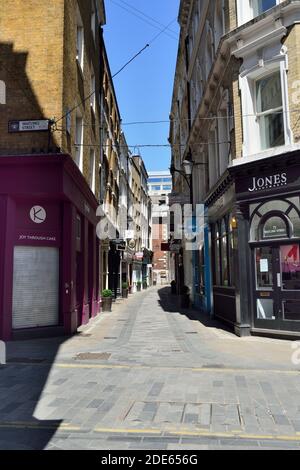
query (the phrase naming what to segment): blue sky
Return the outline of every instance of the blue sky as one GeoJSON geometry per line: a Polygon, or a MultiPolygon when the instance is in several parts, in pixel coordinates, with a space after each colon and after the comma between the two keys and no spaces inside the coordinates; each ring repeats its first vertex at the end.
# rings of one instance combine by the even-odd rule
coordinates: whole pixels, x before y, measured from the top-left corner
{"type": "MultiPolygon", "coordinates": [[[[104,35],[112,74],[116,73],[119,69],[167,26],[172,22],[168,29],[157,38],[142,54],[114,79],[115,87],[123,123],[123,127],[128,145],[149,144],[168,144],[169,123],[160,124],[125,126],[126,123],[141,121],[151,121],[168,120],[170,111],[178,44],[178,38],[179,30],[177,20],[179,5],[179,0],[105,0],[107,24],[104,28],[104,35]],[[150,17],[157,21],[152,21],[150,17]]],[[[170,167],[170,148],[145,148],[140,150],[148,171],[164,170],[170,167]]]]}

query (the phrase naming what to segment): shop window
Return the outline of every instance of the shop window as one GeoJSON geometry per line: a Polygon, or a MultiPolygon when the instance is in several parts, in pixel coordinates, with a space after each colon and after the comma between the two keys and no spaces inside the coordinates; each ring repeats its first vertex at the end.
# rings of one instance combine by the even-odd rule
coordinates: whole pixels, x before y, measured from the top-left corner
{"type": "Polygon", "coordinates": [[[234,262],[234,258],[233,253],[235,242],[235,230],[228,227],[227,218],[222,221],[221,225],[217,224],[215,225],[214,240],[214,281],[215,285],[227,287],[234,284],[235,278],[234,274],[234,270],[232,270],[232,275],[230,267],[233,267],[234,262]]]}
{"type": "Polygon", "coordinates": [[[214,252],[214,281],[215,285],[221,285],[221,267],[220,246],[220,236],[219,227],[217,223],[215,226],[214,252]]]}
{"type": "Polygon", "coordinates": [[[250,241],[271,240],[290,238],[300,238],[300,213],[299,198],[290,198],[292,199],[280,200],[275,200],[252,206],[250,209],[251,214],[250,227],[250,241]]]}
{"type": "Polygon", "coordinates": [[[269,239],[281,238],[285,238],[289,237],[289,233],[287,221],[282,217],[280,216],[270,216],[263,225],[262,229],[263,233],[262,232],[262,237],[264,240],[269,239]]]}
{"type": "Polygon", "coordinates": [[[282,289],[286,291],[300,291],[300,247],[298,243],[291,245],[285,245],[280,247],[280,258],[282,278],[282,289]]]}
{"type": "Polygon", "coordinates": [[[235,258],[235,254],[237,247],[237,228],[236,230],[237,225],[236,218],[232,215],[229,220],[230,220],[229,226],[228,237],[229,259],[229,266],[230,284],[231,286],[235,286],[236,282],[236,273],[235,258]]]}
{"type": "Polygon", "coordinates": [[[283,107],[280,70],[270,75],[256,81],[256,115],[259,123],[261,146],[262,150],[279,146],[284,145],[285,141],[284,132],[283,107]]]}
{"type": "Polygon", "coordinates": [[[228,242],[227,225],[224,219],[222,222],[221,231],[222,235],[221,242],[221,265],[222,281],[222,285],[228,287],[229,285],[229,273],[228,252],[228,242]]]}

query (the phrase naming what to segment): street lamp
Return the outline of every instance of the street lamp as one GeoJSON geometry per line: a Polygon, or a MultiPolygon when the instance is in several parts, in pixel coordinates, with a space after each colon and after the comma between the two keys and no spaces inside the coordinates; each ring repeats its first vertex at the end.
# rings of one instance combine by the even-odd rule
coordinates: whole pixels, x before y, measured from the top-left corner
{"type": "Polygon", "coordinates": [[[206,165],[206,163],[196,162],[193,161],[191,151],[189,151],[185,159],[182,163],[183,171],[175,168],[174,164],[171,165],[170,171],[172,175],[176,172],[180,174],[183,176],[190,190],[190,204],[193,205],[193,170],[194,166],[197,166],[206,165]]]}

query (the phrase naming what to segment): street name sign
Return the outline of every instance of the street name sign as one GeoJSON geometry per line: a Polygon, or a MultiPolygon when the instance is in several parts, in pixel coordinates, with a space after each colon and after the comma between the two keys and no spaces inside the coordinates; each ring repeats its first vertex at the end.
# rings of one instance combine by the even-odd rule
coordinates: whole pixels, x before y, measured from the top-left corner
{"type": "Polygon", "coordinates": [[[24,121],[10,121],[8,125],[8,129],[9,133],[31,132],[44,132],[49,130],[49,120],[26,120],[24,121]]]}

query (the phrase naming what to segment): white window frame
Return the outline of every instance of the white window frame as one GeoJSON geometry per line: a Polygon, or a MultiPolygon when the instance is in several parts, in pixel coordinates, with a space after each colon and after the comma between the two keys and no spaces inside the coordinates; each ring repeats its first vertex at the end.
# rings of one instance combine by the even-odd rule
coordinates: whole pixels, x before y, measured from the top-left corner
{"type": "MultiPolygon", "coordinates": [[[[261,149],[263,150],[267,150],[273,147],[267,147],[265,143],[263,142],[261,130],[261,121],[268,116],[270,116],[276,113],[279,113],[283,115],[284,110],[283,109],[283,104],[279,107],[275,108],[271,108],[266,111],[258,111],[257,107],[258,105],[258,99],[259,101],[257,86],[258,82],[263,79],[266,79],[276,73],[278,73],[281,79],[280,73],[280,69],[278,67],[278,70],[274,69],[270,73],[257,78],[257,80],[255,80],[253,84],[255,88],[255,102],[254,107],[255,105],[255,110],[256,118],[259,124],[260,131],[260,135],[261,149]]],[[[281,99],[283,102],[283,98],[282,85],[280,82],[281,88],[281,99]]],[[[284,138],[285,140],[285,135],[284,138]]]]}
{"type": "Polygon", "coordinates": [[[84,51],[85,47],[84,40],[84,30],[83,23],[79,10],[79,8],[77,8],[77,16],[76,37],[76,59],[82,71],[83,71],[84,65],[84,51]]]}
{"type": "Polygon", "coordinates": [[[76,117],[75,136],[75,161],[77,165],[81,172],[83,171],[83,151],[84,133],[84,129],[83,118],[81,114],[77,113],[76,117]],[[80,128],[80,130],[78,125],[81,120],[80,128]]]}
{"type": "MultiPolygon", "coordinates": [[[[240,26],[255,18],[257,16],[255,12],[254,3],[254,2],[258,0],[236,0],[237,8],[237,16],[238,26],[240,26]]],[[[281,2],[281,0],[276,0],[276,5],[279,5],[281,2]]]]}
{"type": "Polygon", "coordinates": [[[255,66],[241,74],[239,82],[240,86],[242,104],[243,136],[244,140],[243,145],[243,157],[247,157],[272,150],[275,148],[263,149],[261,144],[260,127],[259,121],[256,117],[256,81],[267,76],[276,71],[280,70],[283,108],[284,134],[285,140],[284,146],[292,144],[292,133],[289,112],[288,87],[287,75],[288,63],[287,49],[283,46],[281,50],[281,55],[269,60],[265,62],[262,60],[255,66]]]}

